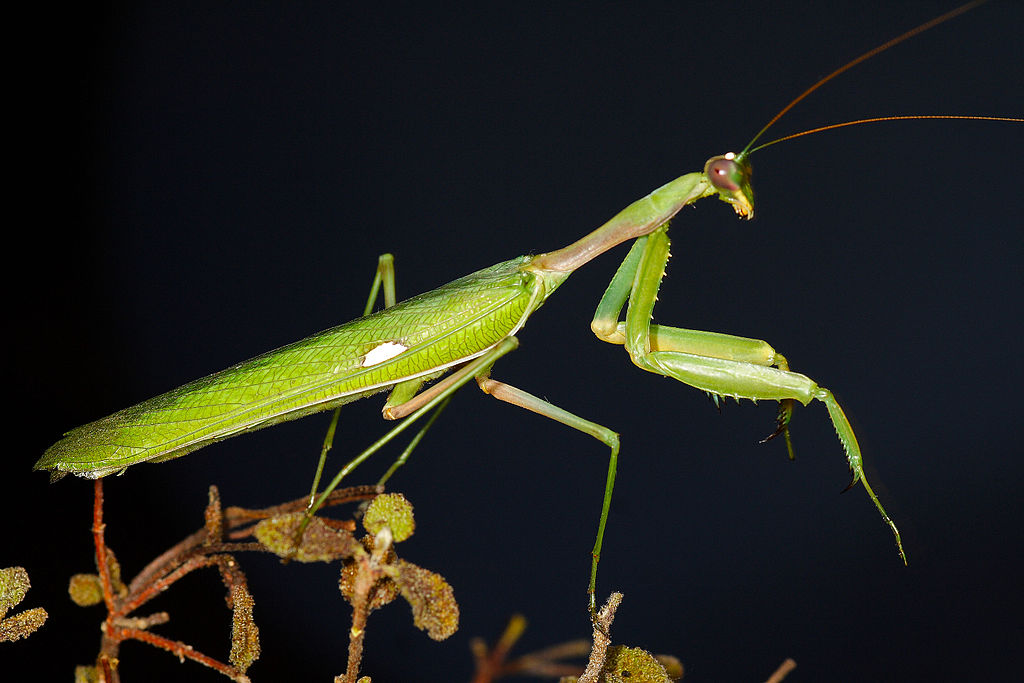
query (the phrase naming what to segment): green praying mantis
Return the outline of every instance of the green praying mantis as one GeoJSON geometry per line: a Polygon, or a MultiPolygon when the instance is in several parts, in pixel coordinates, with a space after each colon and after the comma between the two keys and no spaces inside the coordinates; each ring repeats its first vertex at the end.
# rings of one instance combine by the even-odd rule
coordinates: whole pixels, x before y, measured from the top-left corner
{"type": "Polygon", "coordinates": [[[860,481],[895,536],[902,556],[899,532],[864,477],[861,453],[853,430],[831,392],[804,375],[790,371],[786,359],[764,341],[651,324],[654,302],[669,254],[668,223],[684,206],[713,195],[730,204],[741,218],[753,217],[754,201],[750,183],[750,144],[742,153],[712,157],[701,172],[685,174],[630,205],[597,230],[563,249],[500,263],[398,304],[390,259],[382,258],[371,292],[371,303],[382,288],[386,308],[242,363],[71,431],[43,455],[34,468],[94,478],[118,472],[137,462],[168,460],[232,436],[333,408],[379,392],[390,391],[383,413],[387,419],[406,418],[375,444],[352,459],[318,495],[313,511],[352,469],[471,380],[494,397],[554,419],[599,439],[611,452],[587,591],[593,604],[597,570],[614,483],[619,447],[618,436],[611,430],[490,377],[495,362],[518,345],[516,335],[528,319],[575,270],[620,243],[635,242],[599,303],[591,328],[600,339],[625,346],[632,361],[642,369],[673,378],[716,396],[781,401],[776,434],[787,436],[794,403],[824,402],[853,472],[851,486],[860,481]]]}

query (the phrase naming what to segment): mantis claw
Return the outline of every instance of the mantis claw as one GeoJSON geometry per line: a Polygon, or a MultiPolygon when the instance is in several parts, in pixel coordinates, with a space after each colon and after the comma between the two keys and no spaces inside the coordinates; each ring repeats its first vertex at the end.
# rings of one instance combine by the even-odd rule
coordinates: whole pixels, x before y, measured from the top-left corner
{"type": "Polygon", "coordinates": [[[760,443],[766,443],[772,440],[784,432],[788,431],[788,426],[778,421],[776,428],[772,433],[757,442],[760,443]]]}
{"type": "Polygon", "coordinates": [[[758,443],[765,443],[775,438],[780,435],[784,435],[789,459],[795,461],[795,453],[792,444],[788,426],[791,419],[794,406],[794,400],[790,399],[784,399],[780,401],[779,410],[776,419],[777,426],[773,432],[763,439],[758,443]]]}

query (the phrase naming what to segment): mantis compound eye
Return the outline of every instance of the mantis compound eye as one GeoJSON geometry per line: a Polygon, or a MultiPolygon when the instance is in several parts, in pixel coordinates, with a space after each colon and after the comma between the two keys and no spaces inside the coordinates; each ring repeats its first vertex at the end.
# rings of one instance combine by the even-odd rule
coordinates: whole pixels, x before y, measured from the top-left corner
{"type": "Polygon", "coordinates": [[[705,167],[705,173],[712,184],[719,190],[730,192],[737,192],[740,188],[740,181],[743,175],[741,168],[730,154],[709,159],[705,167]]]}
{"type": "Polygon", "coordinates": [[[704,174],[718,193],[720,199],[731,204],[738,215],[743,218],[750,219],[753,215],[753,195],[750,184],[751,167],[743,156],[731,153],[720,156],[712,157],[705,165],[704,174]]]}

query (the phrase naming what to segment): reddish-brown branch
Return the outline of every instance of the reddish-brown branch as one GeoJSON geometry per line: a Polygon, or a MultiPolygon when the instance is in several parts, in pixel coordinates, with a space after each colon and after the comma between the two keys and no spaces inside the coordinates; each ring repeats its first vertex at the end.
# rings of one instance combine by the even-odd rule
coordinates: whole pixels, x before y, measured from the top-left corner
{"type": "Polygon", "coordinates": [[[490,651],[482,641],[473,645],[476,662],[476,672],[472,683],[488,683],[501,675],[506,666],[506,659],[511,649],[522,634],[526,627],[526,621],[523,616],[518,614],[512,616],[501,636],[490,651]]]}
{"type": "MultiPolygon", "coordinates": [[[[207,519],[203,528],[191,534],[158,556],[132,579],[125,595],[116,594],[111,568],[112,554],[106,545],[103,512],[104,501],[102,479],[96,479],[94,484],[93,535],[97,565],[107,616],[102,625],[103,636],[97,666],[100,679],[106,683],[115,683],[119,680],[117,666],[120,644],[127,639],[138,640],[171,652],[181,658],[188,658],[207,666],[237,681],[249,681],[242,671],[194,649],[189,645],[151,633],[147,628],[167,620],[164,613],[143,618],[132,618],[128,616],[144,604],[163,593],[178,580],[197,569],[210,566],[218,566],[223,581],[230,591],[236,583],[246,581],[230,553],[245,551],[268,551],[262,544],[255,542],[208,542],[211,520],[207,519]]],[[[223,513],[224,524],[233,539],[251,536],[253,522],[287,512],[304,510],[307,502],[305,497],[263,510],[250,510],[234,507],[223,513]]],[[[372,498],[380,492],[380,487],[365,486],[334,492],[326,504],[333,505],[372,498]]],[[[211,505],[216,504],[217,491],[211,489],[211,505]]],[[[207,507],[207,515],[218,514],[207,507]]]]}
{"type": "Polygon", "coordinates": [[[113,594],[112,585],[107,558],[107,553],[104,536],[105,526],[103,522],[103,496],[102,479],[97,478],[94,482],[94,493],[93,524],[92,528],[98,573],[103,591],[104,601],[109,611],[113,609],[113,594]]]}
{"type": "MultiPolygon", "coordinates": [[[[223,542],[220,536],[224,534],[235,540],[251,536],[255,522],[282,514],[305,510],[308,501],[305,497],[260,510],[230,507],[221,514],[217,490],[211,486],[211,502],[207,509],[204,527],[186,537],[157,557],[133,578],[126,590],[112,573],[113,555],[106,544],[103,517],[104,496],[101,478],[94,482],[93,535],[98,573],[108,615],[102,625],[103,636],[97,662],[98,677],[105,683],[118,683],[117,661],[121,642],[128,639],[144,642],[205,665],[237,681],[249,681],[241,670],[198,651],[186,644],[151,633],[147,628],[167,620],[166,613],[131,619],[130,614],[166,590],[185,575],[203,567],[217,566],[230,595],[234,587],[245,582],[245,577],[230,554],[245,551],[270,552],[260,542],[223,542]],[[211,529],[218,538],[210,538],[211,529]]],[[[382,487],[364,486],[336,491],[326,500],[326,506],[371,499],[383,491],[382,487]]],[[[361,655],[362,633],[368,608],[364,605],[361,621],[356,620],[353,627],[354,645],[359,652],[349,663],[357,669],[361,655]]],[[[329,520],[333,526],[354,528],[354,521],[329,520]]]]}
{"type": "Polygon", "coordinates": [[[526,619],[521,615],[514,615],[494,647],[490,650],[483,640],[477,639],[471,643],[476,669],[472,683],[488,683],[507,676],[522,675],[555,678],[570,676],[579,676],[583,670],[582,665],[558,661],[562,659],[587,656],[592,644],[585,640],[571,641],[518,657],[513,660],[507,660],[511,650],[526,628],[526,619]]]}
{"type": "Polygon", "coordinates": [[[182,659],[187,658],[209,667],[230,678],[241,683],[250,681],[246,675],[231,665],[223,663],[196,650],[189,645],[157,635],[149,631],[131,628],[121,628],[116,630],[119,641],[130,639],[137,640],[168,651],[182,659]]]}
{"type": "MultiPolygon", "coordinates": [[[[142,605],[160,595],[175,582],[194,570],[216,564],[216,560],[210,556],[197,555],[192,557],[165,576],[148,584],[137,594],[120,602],[116,611],[117,616],[126,616],[142,605]]],[[[116,615],[112,613],[111,618],[116,615]]]]}
{"type": "Polygon", "coordinates": [[[180,560],[183,555],[203,542],[206,537],[206,529],[200,529],[173,546],[152,561],[132,579],[129,585],[129,594],[134,594],[140,590],[147,584],[151,582],[169,566],[180,560]]]}
{"type": "Polygon", "coordinates": [[[381,575],[376,569],[373,556],[364,554],[356,559],[359,564],[359,569],[356,576],[351,604],[353,609],[352,625],[350,630],[347,666],[345,676],[341,679],[346,683],[355,683],[357,679],[362,657],[366,625],[369,612],[370,593],[374,585],[381,575]]]}
{"type": "Polygon", "coordinates": [[[764,683],[781,683],[791,671],[797,667],[796,662],[788,657],[764,683]]]}
{"type": "MultiPolygon", "coordinates": [[[[251,535],[252,527],[246,526],[268,518],[287,515],[291,513],[305,511],[308,505],[308,496],[277,505],[260,509],[250,509],[232,506],[225,509],[224,514],[227,529],[231,531],[227,535],[231,539],[243,538],[251,535]]],[[[383,487],[366,485],[350,487],[332,492],[322,505],[321,509],[352,502],[370,500],[384,491],[383,487]]],[[[352,532],[355,528],[355,524],[347,521],[343,522],[322,518],[328,524],[336,523],[352,532]]]]}
{"type": "MultiPolygon", "coordinates": [[[[179,556],[175,562],[166,562],[161,566],[152,571],[145,582],[140,582],[137,577],[132,582],[128,596],[117,602],[116,616],[125,616],[161,594],[174,583],[192,571],[205,567],[219,565],[227,553],[246,551],[266,551],[260,543],[224,543],[201,547],[201,538],[199,543],[194,544],[195,548],[186,550],[195,554],[179,556]],[[168,573],[158,577],[159,570],[168,569],[173,563],[178,565],[168,573]]],[[[197,534],[192,534],[186,541],[194,538],[197,534]]]]}

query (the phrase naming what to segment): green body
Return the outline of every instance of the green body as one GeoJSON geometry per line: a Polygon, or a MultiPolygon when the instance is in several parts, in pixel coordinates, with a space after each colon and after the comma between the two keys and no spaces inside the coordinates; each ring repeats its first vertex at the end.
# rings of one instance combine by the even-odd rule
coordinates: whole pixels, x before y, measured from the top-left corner
{"type": "Polygon", "coordinates": [[[123,470],[126,466],[145,461],[158,462],[181,456],[204,446],[240,434],[333,408],[388,389],[405,380],[419,377],[434,378],[451,366],[479,355],[502,339],[515,333],[530,315],[568,274],[545,278],[526,269],[531,258],[522,257],[486,268],[395,306],[321,332],[200,379],[67,433],[64,438],[49,448],[34,467],[94,478],[123,470]],[[365,367],[367,353],[388,342],[401,344],[409,349],[388,360],[365,367]]]}

